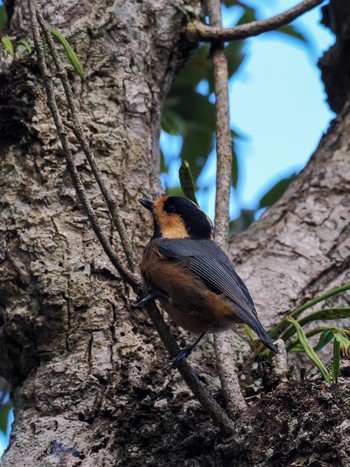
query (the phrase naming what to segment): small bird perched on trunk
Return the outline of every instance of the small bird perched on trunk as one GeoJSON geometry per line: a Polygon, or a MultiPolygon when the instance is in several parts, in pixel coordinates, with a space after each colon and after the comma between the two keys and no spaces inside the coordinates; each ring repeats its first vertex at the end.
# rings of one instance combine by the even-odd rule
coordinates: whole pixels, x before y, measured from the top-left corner
{"type": "Polygon", "coordinates": [[[153,292],[138,303],[139,307],[150,300],[157,298],[165,310],[179,326],[199,336],[191,346],[180,351],[171,361],[177,361],[189,356],[195,347],[207,333],[223,331],[233,327],[235,323],[245,323],[252,328],[267,348],[277,353],[277,349],[258,318],[253,301],[244,283],[235,271],[230,259],[213,240],[212,223],[206,214],[193,202],[183,197],[165,196],[153,202],[147,199],[141,199],[140,203],[152,213],[154,224],[153,236],[144,251],[141,266],[141,272],[146,283],[153,292]]]}

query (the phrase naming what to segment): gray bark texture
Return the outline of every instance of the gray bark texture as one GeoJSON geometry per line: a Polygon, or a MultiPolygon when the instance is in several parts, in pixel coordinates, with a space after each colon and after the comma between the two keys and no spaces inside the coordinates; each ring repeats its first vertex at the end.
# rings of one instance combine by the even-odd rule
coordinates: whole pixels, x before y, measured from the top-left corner
{"type": "MultiPolygon", "coordinates": [[[[130,307],[136,297],[110,264],[97,241],[73,189],[56,132],[48,110],[36,59],[25,54],[14,62],[2,49],[0,59],[0,183],[1,189],[0,236],[0,374],[12,384],[15,416],[10,446],[2,458],[1,467],[68,466],[233,466],[350,466],[350,368],[344,362],[339,385],[329,387],[316,377],[301,381],[298,375],[282,382],[274,380],[261,362],[249,365],[245,340],[236,333],[234,339],[244,392],[251,407],[236,423],[236,432],[230,440],[225,440],[168,362],[166,353],[145,312],[130,307]],[[253,379],[263,380],[258,394],[253,379]]],[[[150,235],[150,218],[136,202],[142,196],[159,197],[159,138],[161,109],[168,87],[192,48],[180,33],[191,18],[200,18],[200,6],[196,0],[99,0],[41,0],[42,13],[51,26],[61,30],[73,45],[87,72],[87,81],[71,76],[84,127],[106,181],[121,205],[121,213],[138,257],[150,235]]],[[[349,68],[350,44],[346,28],[336,28],[337,44],[322,58],[322,71],[330,102],[339,113],[309,163],[280,201],[246,232],[230,240],[230,254],[255,299],[261,319],[268,329],[293,307],[337,285],[350,281],[350,121],[349,68]]],[[[73,133],[70,137],[77,165],[101,222],[119,250],[118,242],[104,203],[73,133]]],[[[210,339],[190,358],[217,400],[223,403],[210,339]]],[[[10,1],[10,34],[17,38],[31,38],[27,2],[10,1]]],[[[350,24],[350,13],[337,15],[340,2],[335,1],[333,10],[326,11],[333,24],[350,24]]],[[[349,304],[349,293],[327,302],[327,306],[349,304]]],[[[68,114],[58,79],[57,88],[63,113],[68,114]]],[[[185,333],[174,331],[181,345],[185,333]]]]}

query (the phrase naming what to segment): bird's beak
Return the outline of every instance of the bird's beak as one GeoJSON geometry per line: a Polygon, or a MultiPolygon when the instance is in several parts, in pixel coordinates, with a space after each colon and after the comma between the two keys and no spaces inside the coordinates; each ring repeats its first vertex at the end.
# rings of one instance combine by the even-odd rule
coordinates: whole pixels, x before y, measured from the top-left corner
{"type": "Polygon", "coordinates": [[[153,203],[154,202],[146,198],[143,198],[139,200],[140,204],[150,211],[152,212],[154,207],[153,203]]]}

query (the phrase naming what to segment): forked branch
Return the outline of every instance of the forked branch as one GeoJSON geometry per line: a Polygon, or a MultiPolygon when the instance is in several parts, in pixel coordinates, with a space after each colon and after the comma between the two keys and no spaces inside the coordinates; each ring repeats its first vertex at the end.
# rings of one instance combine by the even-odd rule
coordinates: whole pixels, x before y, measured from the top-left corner
{"type": "Polygon", "coordinates": [[[189,23],[186,29],[186,35],[189,40],[195,42],[201,41],[206,42],[226,42],[244,39],[277,29],[288,24],[303,14],[324,2],[324,0],[304,0],[299,4],[289,9],[282,13],[267,19],[260,20],[237,26],[230,28],[222,28],[221,25],[213,24],[207,25],[197,20],[189,23]]]}
{"type": "Polygon", "coordinates": [[[114,224],[118,232],[128,263],[130,269],[134,271],[135,258],[133,252],[131,244],[128,238],[124,224],[119,214],[119,208],[114,197],[110,193],[103,179],[100,171],[97,165],[94,154],[85,136],[83,128],[80,119],[76,102],[70,84],[66,70],[63,65],[58,52],[56,45],[44,20],[39,10],[36,7],[36,12],[38,21],[43,33],[63,86],[71,114],[73,125],[69,127],[72,129],[84,152],[103,196],[106,202],[114,224]]]}
{"type": "Polygon", "coordinates": [[[30,0],[29,3],[34,42],[37,54],[39,66],[42,74],[47,95],[47,103],[52,115],[64,152],[68,169],[71,175],[73,183],[81,202],[95,232],[105,252],[114,266],[123,278],[136,289],[138,282],[132,271],[124,266],[120,259],[114,250],[103,230],[89,199],[76,166],[74,160],[69,141],[56,100],[51,74],[48,69],[40,36],[39,26],[36,13],[37,11],[35,0],[30,0]]]}

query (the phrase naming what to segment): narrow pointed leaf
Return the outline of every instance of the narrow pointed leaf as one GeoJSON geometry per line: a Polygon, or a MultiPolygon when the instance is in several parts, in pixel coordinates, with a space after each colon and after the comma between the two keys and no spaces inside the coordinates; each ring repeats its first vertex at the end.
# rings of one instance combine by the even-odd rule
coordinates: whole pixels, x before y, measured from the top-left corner
{"type": "MultiPolygon", "coordinates": [[[[325,320],[342,319],[350,317],[350,307],[344,307],[340,308],[333,308],[321,310],[316,312],[312,313],[304,318],[303,318],[298,321],[301,327],[307,324],[314,321],[319,320],[325,320]]],[[[296,331],[294,327],[291,327],[280,337],[285,341],[291,337],[296,331]]]]}
{"type": "MultiPolygon", "coordinates": [[[[346,291],[350,289],[350,283],[348,283],[330,290],[321,295],[318,296],[308,301],[302,305],[294,309],[289,315],[294,318],[300,315],[302,312],[318,303],[325,300],[330,297],[346,291]]],[[[273,337],[288,326],[287,320],[283,320],[274,327],[270,332],[270,336],[273,337]]]]}
{"type": "Polygon", "coordinates": [[[2,31],[7,26],[8,20],[5,6],[4,5],[0,5],[0,31],[2,31]]]}
{"type": "Polygon", "coordinates": [[[337,342],[339,342],[340,346],[345,354],[349,359],[350,341],[348,337],[346,337],[346,335],[347,333],[350,337],[350,331],[348,331],[344,329],[334,334],[334,337],[337,342]]]}
{"type": "Polygon", "coordinates": [[[300,343],[303,347],[305,352],[308,357],[315,365],[317,367],[327,383],[331,384],[331,376],[328,371],[319,358],[313,349],[308,340],[304,332],[299,324],[295,319],[288,316],[287,321],[291,323],[295,326],[300,343]]]}
{"type": "Polygon", "coordinates": [[[310,42],[309,38],[306,36],[300,31],[292,25],[291,24],[287,24],[277,29],[276,32],[284,34],[294,38],[300,41],[305,45],[309,44],[310,42]]]}
{"type": "Polygon", "coordinates": [[[180,186],[176,186],[174,187],[166,187],[166,188],[165,192],[167,196],[182,196],[183,194],[182,190],[180,186]]]}
{"type": "Polygon", "coordinates": [[[1,432],[5,435],[7,434],[7,430],[8,422],[9,415],[12,407],[12,402],[10,401],[5,404],[1,406],[0,407],[0,432],[1,432]]]}
{"type": "MultiPolygon", "coordinates": [[[[313,348],[314,352],[319,352],[331,342],[334,338],[333,329],[328,329],[324,330],[323,326],[322,328],[315,328],[312,330],[305,333],[306,337],[310,337],[317,334],[321,333],[319,340],[313,348]]],[[[289,344],[286,348],[288,352],[304,352],[303,348],[299,342],[299,339],[296,339],[289,344]]]]}
{"type": "MultiPolygon", "coordinates": [[[[348,331],[343,328],[338,327],[334,326],[324,326],[320,327],[314,328],[309,331],[305,332],[306,337],[308,338],[326,331],[331,331],[331,334],[327,337],[329,337],[329,343],[334,337],[334,333],[338,332],[348,334],[350,337],[350,331],[348,331]]],[[[320,338],[319,342],[314,346],[315,353],[320,350],[327,344],[326,337],[320,338]]],[[[287,352],[292,351],[297,344],[298,346],[299,338],[291,342],[286,348],[287,352]]],[[[271,351],[266,351],[269,352],[271,351]]]]}
{"type": "Polygon", "coordinates": [[[271,206],[273,204],[282,196],[292,181],[295,179],[296,175],[294,172],[291,176],[284,178],[280,180],[270,189],[264,194],[259,203],[259,209],[271,206]]]}
{"type": "Polygon", "coordinates": [[[231,178],[231,182],[234,188],[237,188],[239,172],[239,169],[237,156],[234,145],[234,141],[232,141],[232,161],[231,178]]]}
{"type": "Polygon", "coordinates": [[[329,329],[329,330],[324,331],[320,336],[318,343],[313,347],[314,351],[317,352],[321,351],[324,348],[334,339],[334,335],[332,330],[329,329]]]}
{"type": "Polygon", "coordinates": [[[31,56],[32,52],[32,49],[28,42],[26,40],[22,39],[18,41],[17,41],[15,45],[15,54],[16,54],[17,49],[21,46],[25,48],[31,56]]]}
{"type": "Polygon", "coordinates": [[[184,160],[182,163],[179,170],[179,174],[180,184],[185,197],[189,199],[198,205],[198,203],[195,194],[195,185],[193,179],[188,161],[184,160]]]}
{"type": "Polygon", "coordinates": [[[340,344],[338,340],[335,340],[333,345],[333,349],[332,370],[332,378],[333,382],[337,383],[340,371],[340,357],[341,359],[340,350],[340,344]]]}
{"type": "Polygon", "coordinates": [[[3,45],[4,45],[9,54],[13,56],[15,59],[15,53],[13,45],[10,39],[6,36],[5,36],[1,38],[1,41],[3,45]]]}
{"type": "Polygon", "coordinates": [[[243,327],[248,337],[252,348],[255,350],[255,338],[253,332],[249,326],[245,324],[243,324],[243,327]]]}
{"type": "Polygon", "coordinates": [[[72,48],[68,42],[60,32],[55,29],[50,29],[50,32],[54,38],[58,40],[59,43],[63,46],[67,56],[74,69],[79,76],[84,80],[85,80],[85,76],[83,68],[77,56],[72,48]]]}

